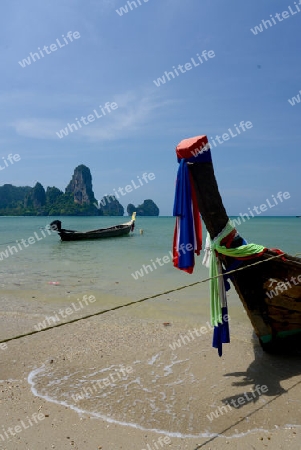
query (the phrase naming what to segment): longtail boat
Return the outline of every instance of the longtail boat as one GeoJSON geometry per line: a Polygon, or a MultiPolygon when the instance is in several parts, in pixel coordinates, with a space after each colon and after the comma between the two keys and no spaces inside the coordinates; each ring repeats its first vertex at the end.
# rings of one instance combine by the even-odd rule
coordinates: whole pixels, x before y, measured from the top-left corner
{"type": "Polygon", "coordinates": [[[136,213],[134,212],[130,221],[122,224],[113,226],[111,227],[98,229],[84,232],[80,231],[63,229],[61,226],[62,225],[61,221],[57,220],[51,222],[50,227],[55,231],[57,231],[62,241],[71,241],[84,240],[99,239],[117,237],[128,235],[134,228],[135,223],[136,213]]]}
{"type": "MultiPolygon", "coordinates": [[[[216,253],[221,263],[224,273],[238,264],[240,269],[231,273],[231,280],[236,290],[264,350],[274,352],[283,347],[288,349],[292,342],[301,342],[301,259],[275,249],[264,248],[262,252],[240,259],[224,254],[216,253]]],[[[196,208],[201,215],[211,239],[211,242],[221,235],[227,224],[231,223],[222,202],[215,176],[211,156],[211,152],[206,135],[183,140],[176,148],[178,163],[184,160],[187,165],[191,187],[196,198],[196,208]]],[[[236,250],[247,242],[234,230],[229,241],[230,233],[220,244],[236,250]]]]}

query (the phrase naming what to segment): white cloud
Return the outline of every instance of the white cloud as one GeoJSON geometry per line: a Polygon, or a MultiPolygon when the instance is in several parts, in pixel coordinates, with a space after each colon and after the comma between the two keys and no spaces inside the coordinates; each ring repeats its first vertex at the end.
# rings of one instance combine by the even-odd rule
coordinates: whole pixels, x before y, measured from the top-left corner
{"type": "MultiPolygon", "coordinates": [[[[83,139],[94,142],[119,139],[123,138],[139,132],[145,131],[145,126],[149,124],[155,117],[156,112],[164,106],[172,102],[163,100],[157,97],[151,92],[141,92],[141,97],[138,91],[130,91],[117,95],[112,99],[118,104],[118,109],[103,117],[96,119],[96,121],[87,125],[82,125],[81,129],[75,131],[64,137],[59,141],[64,142],[71,139],[83,139]]],[[[17,119],[10,124],[18,135],[36,139],[45,139],[60,140],[56,134],[67,126],[67,123],[75,122],[76,115],[72,116],[64,114],[64,118],[60,119],[35,118],[17,119]]],[[[86,101],[82,113],[78,117],[82,115],[86,116],[93,113],[93,108],[100,114],[100,108],[91,102],[89,108],[86,101]]]]}
{"type": "Polygon", "coordinates": [[[47,119],[29,118],[31,119],[18,119],[11,123],[11,125],[15,130],[18,135],[27,137],[31,138],[42,139],[55,139],[55,132],[58,128],[60,124],[57,120],[47,119]]]}

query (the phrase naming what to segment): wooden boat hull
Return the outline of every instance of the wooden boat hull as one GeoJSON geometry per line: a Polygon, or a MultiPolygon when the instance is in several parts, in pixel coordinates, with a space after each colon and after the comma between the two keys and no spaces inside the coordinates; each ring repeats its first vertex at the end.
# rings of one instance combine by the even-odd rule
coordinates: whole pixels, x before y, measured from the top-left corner
{"type": "Polygon", "coordinates": [[[89,232],[66,232],[62,231],[58,233],[62,241],[72,241],[83,240],[100,239],[116,237],[125,236],[129,234],[131,230],[132,226],[131,224],[127,225],[120,225],[106,229],[102,229],[96,230],[89,232]]]}
{"type": "Polygon", "coordinates": [[[135,220],[136,216],[136,212],[134,212],[130,221],[123,224],[118,225],[106,228],[94,230],[83,232],[72,230],[63,229],[61,226],[61,221],[57,220],[53,221],[50,226],[53,230],[57,231],[62,241],[73,241],[99,239],[119,237],[128,235],[132,231],[134,230],[135,220]]]}
{"type": "MultiPolygon", "coordinates": [[[[285,260],[278,258],[268,261],[263,264],[256,265],[235,273],[233,277],[233,283],[252,323],[254,329],[262,344],[266,344],[289,335],[301,333],[301,260],[286,254],[284,256],[285,260]],[[275,288],[282,282],[286,283],[282,292],[275,288]],[[289,280],[295,279],[295,284],[289,280]],[[298,284],[298,276],[300,280],[298,284]]],[[[276,254],[270,251],[258,258],[253,258],[243,262],[242,267],[259,261],[263,261],[276,254]]]]}
{"type": "MultiPolygon", "coordinates": [[[[301,259],[286,254],[282,257],[273,259],[262,264],[256,265],[234,273],[231,279],[240,298],[263,348],[272,351],[276,350],[280,340],[291,335],[298,335],[298,343],[301,336],[301,259]],[[275,289],[279,282],[286,283],[287,289],[280,291],[275,289]],[[295,279],[294,283],[289,280],[295,279]]],[[[229,219],[223,205],[216,181],[212,162],[197,162],[188,165],[196,192],[199,210],[205,223],[207,229],[212,239],[216,237],[224,228],[229,219]]],[[[243,261],[241,268],[259,261],[263,261],[278,254],[269,250],[261,256],[243,261]]],[[[234,262],[234,258],[222,257],[224,267],[228,268],[234,262]]]]}

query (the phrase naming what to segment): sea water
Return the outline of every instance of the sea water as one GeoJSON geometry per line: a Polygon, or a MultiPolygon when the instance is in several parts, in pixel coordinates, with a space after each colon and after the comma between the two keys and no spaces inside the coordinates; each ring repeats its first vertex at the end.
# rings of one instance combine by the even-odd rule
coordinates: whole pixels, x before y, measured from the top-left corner
{"type": "MultiPolygon", "coordinates": [[[[149,318],[164,318],[163,321],[178,320],[192,320],[197,313],[201,322],[209,320],[209,281],[201,282],[208,278],[208,269],[202,265],[203,253],[195,258],[195,267],[192,275],[174,268],[171,256],[175,219],[171,217],[137,217],[135,232],[123,237],[73,242],[62,242],[56,232],[46,231],[54,217],[0,217],[0,254],[2,258],[0,262],[0,318],[1,322],[0,339],[29,332],[48,316],[59,317],[60,321],[66,321],[153,296],[162,299],[161,294],[173,291],[173,308],[166,318],[164,314],[164,306],[149,300],[145,302],[143,311],[137,307],[133,311],[136,315],[148,313],[149,318]],[[66,308],[92,295],[97,299],[92,305],[73,314],[71,318],[58,316],[59,308],[66,308]],[[177,291],[181,287],[190,285],[198,281],[197,285],[177,291]]],[[[237,227],[239,233],[250,243],[262,244],[270,248],[278,248],[293,255],[301,251],[300,239],[301,219],[294,217],[261,217],[247,220],[237,227]]],[[[128,221],[128,217],[62,217],[62,228],[84,231],[105,227],[128,221]]],[[[231,307],[236,306],[237,312],[243,320],[244,312],[240,301],[233,287],[228,294],[231,307]]],[[[203,239],[205,242],[206,230],[203,225],[203,239]]]]}
{"type": "MultiPolygon", "coordinates": [[[[0,253],[3,257],[0,261],[0,284],[1,288],[19,291],[23,289],[43,290],[51,283],[57,283],[57,287],[64,286],[64,291],[87,293],[92,290],[99,293],[126,296],[137,299],[142,295],[150,295],[200,280],[208,276],[208,271],[201,263],[202,255],[196,258],[196,268],[191,276],[174,268],[171,259],[172,242],[175,219],[171,217],[137,217],[135,232],[124,237],[84,241],[62,242],[56,232],[49,234],[45,229],[54,218],[44,217],[0,217],[0,253]],[[161,259],[166,255],[170,261],[164,264],[161,259]],[[27,240],[31,237],[35,238],[31,246],[27,240]],[[27,248],[20,244],[23,238],[27,244],[27,248]],[[160,264],[155,261],[160,257],[160,264]],[[9,257],[3,256],[4,251],[9,257]]],[[[272,248],[278,248],[293,255],[301,251],[301,219],[293,217],[262,217],[247,220],[237,227],[238,231],[249,243],[253,242],[272,248]]],[[[62,217],[62,227],[67,229],[90,230],[110,226],[127,221],[127,217],[62,217]]],[[[203,226],[204,241],[207,232],[203,226]]]]}

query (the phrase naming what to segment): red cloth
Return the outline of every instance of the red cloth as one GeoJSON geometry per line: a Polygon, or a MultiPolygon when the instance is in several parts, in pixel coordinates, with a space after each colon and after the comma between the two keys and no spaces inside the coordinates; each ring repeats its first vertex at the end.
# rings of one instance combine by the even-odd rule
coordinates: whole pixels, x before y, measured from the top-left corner
{"type": "MultiPolygon", "coordinates": [[[[254,258],[254,257],[258,257],[265,253],[265,252],[269,250],[274,252],[279,255],[285,254],[284,252],[279,249],[274,248],[272,249],[265,248],[262,252],[252,255],[244,257],[235,257],[235,259],[242,260],[246,260],[254,258]]],[[[279,258],[284,261],[286,261],[286,258],[284,257],[279,258]]]]}
{"type": "Polygon", "coordinates": [[[181,159],[188,159],[196,155],[197,150],[201,151],[203,147],[207,145],[208,144],[208,140],[206,135],[200,135],[202,136],[198,136],[191,138],[182,140],[178,145],[176,148],[176,153],[178,158],[181,159]]]}
{"type": "Polygon", "coordinates": [[[226,248],[230,248],[231,246],[231,244],[237,232],[236,229],[234,229],[224,238],[223,238],[220,244],[221,246],[225,246],[226,248]]]}

